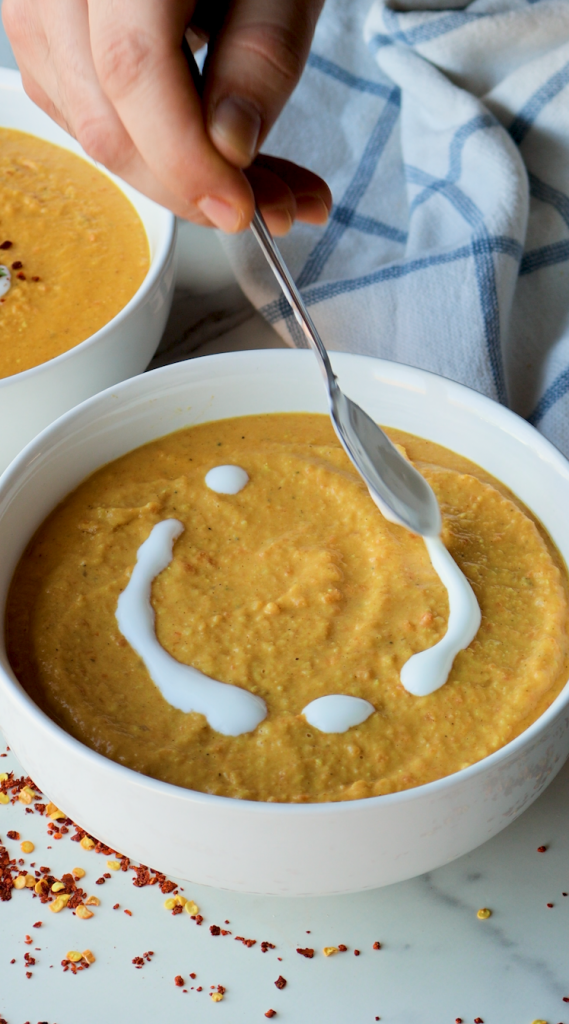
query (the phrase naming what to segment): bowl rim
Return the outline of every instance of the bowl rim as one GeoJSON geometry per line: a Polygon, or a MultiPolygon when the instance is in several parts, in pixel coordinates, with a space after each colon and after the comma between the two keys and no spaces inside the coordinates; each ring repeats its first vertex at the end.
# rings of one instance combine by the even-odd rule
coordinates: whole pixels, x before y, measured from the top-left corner
{"type": "MultiPolygon", "coordinates": [[[[127,782],[188,803],[227,807],[238,813],[264,813],[307,816],[314,813],[320,816],[355,813],[422,799],[434,798],[441,793],[488,771],[516,756],[522,748],[532,745],[569,704],[569,679],[547,709],[525,730],[502,747],[478,761],[454,773],[421,785],[392,793],[349,800],[296,803],[249,800],[204,793],[153,778],[112,760],[83,744],[50,718],[29,696],[11,669],[8,673],[0,663],[0,690],[6,690],[10,700],[16,701],[22,713],[33,716],[42,730],[55,730],[60,742],[96,768],[98,764],[108,771],[116,772],[127,782]]],[[[245,363],[253,358],[275,362],[280,358],[313,360],[312,352],[285,348],[274,350],[248,350],[203,356],[166,365],[128,379],[95,395],[76,406],[51,423],[24,448],[0,476],[0,501],[13,488],[18,488],[18,478],[28,464],[36,463],[49,451],[50,434],[65,431],[94,405],[111,397],[120,402],[123,393],[142,381],[160,382],[162,377],[177,376],[192,365],[198,373],[205,363],[234,360],[245,363]]],[[[417,375],[444,381],[454,395],[473,411],[496,423],[504,419],[510,426],[510,433],[530,442],[555,470],[569,476],[569,462],[553,444],[518,414],[470,388],[434,372],[379,358],[348,353],[332,352],[332,362],[368,361],[388,376],[411,377],[416,383],[417,375]]],[[[5,633],[2,627],[0,649],[5,657],[5,633]]],[[[151,400],[151,395],[138,395],[140,400],[151,400]]]]}
{"type": "MultiPolygon", "coordinates": [[[[156,248],[154,255],[150,257],[150,247],[148,233],[144,220],[139,211],[135,210],[143,226],[149,248],[149,265],[147,273],[137,290],[115,316],[94,333],[64,352],[27,369],[0,379],[0,389],[8,387],[16,382],[27,380],[54,366],[65,362],[80,350],[82,351],[98,343],[110,331],[121,324],[146,297],[164,270],[175,244],[177,228],[176,217],[171,211],[154,203],[159,216],[163,216],[164,224],[163,236],[156,248]]],[[[9,89],[26,95],[23,85],[21,75],[18,71],[7,68],[0,68],[0,91],[9,89]]],[[[83,159],[114,183],[133,206],[131,199],[124,190],[122,180],[84,153],[80,155],[71,150],[79,159],[83,159]]],[[[36,133],[17,128],[24,134],[34,135],[36,133]]],[[[62,148],[67,148],[59,143],[49,143],[62,148]]],[[[154,202],[145,195],[147,202],[154,202]]]]}

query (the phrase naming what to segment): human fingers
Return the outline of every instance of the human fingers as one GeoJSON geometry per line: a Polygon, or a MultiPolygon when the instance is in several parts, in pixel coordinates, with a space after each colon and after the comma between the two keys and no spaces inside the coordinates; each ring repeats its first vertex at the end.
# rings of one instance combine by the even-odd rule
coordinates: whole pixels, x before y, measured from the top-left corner
{"type": "MultiPolygon", "coordinates": [[[[24,88],[32,100],[62,127],[78,140],[89,155],[154,200],[182,215],[187,213],[186,207],[176,206],[177,198],[155,179],[138,152],[114,109],[100,87],[93,62],[90,44],[87,0],[5,0],[2,11],[5,24],[21,71],[24,88]]],[[[199,223],[208,223],[200,214],[199,223]]]]}
{"type": "Polygon", "coordinates": [[[181,49],[181,42],[194,5],[187,0],[89,0],[89,18],[92,52],[99,82],[152,175],[176,198],[178,206],[186,210],[182,215],[194,220],[200,217],[230,233],[240,230],[250,222],[254,206],[253,192],[245,177],[225,160],[212,143],[205,129],[201,103],[181,49]]]}
{"type": "Polygon", "coordinates": [[[313,172],[290,161],[265,154],[260,152],[252,166],[246,173],[251,181],[249,171],[255,168],[263,168],[287,186],[294,197],[295,203],[295,219],[318,225],[326,224],[332,205],[332,196],[329,188],[325,181],[313,172]]]}
{"type": "Polygon", "coordinates": [[[219,152],[237,167],[248,167],[299,80],[308,55],[310,45],[323,0],[235,0],[230,6],[225,20],[210,41],[205,70],[204,107],[209,135],[219,152]]]}

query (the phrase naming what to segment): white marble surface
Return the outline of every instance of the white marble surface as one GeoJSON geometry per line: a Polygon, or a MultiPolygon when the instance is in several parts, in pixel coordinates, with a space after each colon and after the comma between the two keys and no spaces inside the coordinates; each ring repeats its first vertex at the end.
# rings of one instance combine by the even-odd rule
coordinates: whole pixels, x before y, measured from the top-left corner
{"type": "MultiPolygon", "coordinates": [[[[302,1024],[366,1024],[379,1018],[386,1024],[452,1024],[458,1017],[468,1024],[481,1017],[485,1024],[528,1024],[539,1019],[551,1024],[569,1024],[569,961],[568,957],[569,887],[569,769],[567,765],[539,801],[503,833],[471,854],[427,876],[374,892],[323,899],[289,899],[246,897],[185,884],[185,894],[196,900],[206,920],[198,929],[185,913],[172,919],[157,888],[134,889],[129,875],[113,873],[103,887],[93,885],[106,869],[104,856],[83,852],[75,842],[48,840],[44,818],[26,813],[22,804],[0,806],[0,837],[14,857],[19,853],[19,843],[5,838],[10,828],[37,843],[35,852],[24,860],[49,865],[57,876],[79,864],[87,870],[84,887],[102,899],[91,921],[79,921],[68,911],[53,916],[27,891],[14,892],[12,901],[0,903],[0,1015],[11,1024],[46,1021],[51,1024],[98,1024],[102,1021],[204,1022],[219,1018],[234,1024],[252,1024],[273,1007],[279,1020],[302,1024]],[[69,949],[93,950],[97,963],[76,977],[62,973],[60,962],[69,949]],[[224,1002],[213,1005],[206,992],[213,983],[226,986],[224,1002]],[[212,937],[207,926],[227,920],[233,936],[212,937]],[[350,950],[327,960],[321,948],[344,942],[350,950]],[[156,955],[138,972],[130,961],[150,948],[156,955]],[[176,974],[205,990],[184,992],[173,984],[176,974]],[[24,952],[37,957],[30,980],[25,977],[24,952]],[[233,940],[236,934],[259,940],[251,950],[233,940]],[[490,920],[478,921],[475,911],[484,905],[493,909],[490,920]],[[315,948],[312,961],[295,953],[297,945],[315,948]],[[289,982],[281,992],[273,984],[279,973],[289,982]],[[277,949],[262,954],[260,941],[274,942],[277,949]],[[372,949],[374,939],[383,943],[380,952],[372,949]],[[32,934],[33,945],[24,944],[25,934],[32,934]],[[38,918],[45,923],[39,930],[32,927],[38,918]],[[189,971],[197,972],[195,983],[188,980],[189,971]]],[[[184,226],[180,237],[179,288],[162,351],[155,363],[231,348],[277,346],[283,344],[240,295],[214,235],[184,226]]],[[[20,771],[12,754],[0,760],[0,771],[20,771]]]]}
{"type": "MultiPolygon", "coordinates": [[[[569,965],[568,960],[569,892],[569,769],[567,765],[543,796],[513,825],[470,855],[421,878],[371,892],[331,898],[301,899],[246,897],[184,883],[184,894],[197,902],[206,920],[199,929],[185,913],[172,919],[157,888],[133,889],[130,875],[115,872],[103,887],[93,885],[106,869],[106,857],[85,851],[66,837],[58,842],[47,839],[45,818],[26,814],[22,804],[0,806],[0,835],[13,856],[19,855],[19,843],[5,838],[11,828],[36,842],[36,850],[24,860],[50,866],[56,876],[78,865],[88,871],[82,886],[102,899],[91,921],[78,921],[68,910],[54,916],[25,890],[14,892],[12,901],[0,903],[0,1014],[11,1024],[41,1021],[60,1024],[98,1024],[102,1021],[166,1021],[176,1024],[222,1019],[237,1024],[264,1020],[267,1008],[277,1010],[275,1020],[297,1024],[371,1024],[378,1016],[384,1024],[452,1024],[457,1017],[470,1024],[479,1016],[487,1024],[530,1024],[537,1019],[553,1024],[569,1021],[569,965]],[[95,965],[76,977],[62,973],[60,962],[69,950],[89,947],[97,958],[95,965]],[[206,993],[212,983],[226,986],[224,1002],[213,1006],[206,993]],[[229,919],[232,936],[212,937],[208,925],[229,919]],[[184,993],[173,984],[176,974],[205,990],[184,993]],[[153,960],[138,972],[130,961],[151,948],[153,960]],[[349,952],[326,959],[322,947],[346,943],[349,952]],[[25,977],[24,952],[37,957],[30,980],[25,977]],[[235,934],[259,940],[250,950],[234,940],[235,934]],[[312,961],[295,953],[297,945],[316,949],[312,961]],[[492,909],[492,918],[481,922],[475,914],[482,905],[492,909]],[[287,980],[287,988],[278,992],[273,983],[281,973],[287,980]],[[276,949],[261,953],[263,939],[275,943],[276,949]],[[375,939],[383,943],[380,952],[371,949],[375,939]],[[32,934],[33,946],[24,945],[25,934],[32,934]],[[32,927],[38,919],[45,922],[40,930],[32,927]],[[190,970],[199,976],[189,981],[190,970]]],[[[0,770],[19,769],[11,754],[0,762],[0,770]]]]}

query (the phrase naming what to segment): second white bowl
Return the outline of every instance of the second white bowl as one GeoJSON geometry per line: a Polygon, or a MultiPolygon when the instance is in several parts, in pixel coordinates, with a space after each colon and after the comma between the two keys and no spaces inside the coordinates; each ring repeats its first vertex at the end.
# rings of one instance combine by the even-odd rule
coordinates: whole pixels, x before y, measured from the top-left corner
{"type": "MultiPolygon", "coordinates": [[[[150,267],[141,287],[116,317],[85,341],[56,357],[33,368],[0,380],[0,472],[4,469],[15,455],[45,426],[78,403],[114,384],[142,372],[148,364],[158,345],[169,313],[175,282],[174,254],[176,229],[174,216],[112,175],[108,174],[134,206],[145,228],[150,248],[150,267]]],[[[26,97],[18,72],[0,68],[0,126],[24,131],[63,147],[87,159],[80,146],[26,97]]]]}

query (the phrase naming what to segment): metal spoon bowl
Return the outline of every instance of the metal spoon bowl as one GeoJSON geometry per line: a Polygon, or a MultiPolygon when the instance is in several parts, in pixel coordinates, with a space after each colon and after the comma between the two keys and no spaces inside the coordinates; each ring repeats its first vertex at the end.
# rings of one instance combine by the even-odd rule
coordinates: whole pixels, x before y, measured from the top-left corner
{"type": "Polygon", "coordinates": [[[403,457],[381,428],[355,403],[348,398],[340,389],[327,352],[291,275],[269,231],[260,211],[256,209],[251,228],[292,309],[295,316],[319,362],[328,392],[331,419],[336,433],[349,458],[364,480],[376,505],[387,519],[425,537],[437,537],[441,530],[441,517],[437,500],[430,486],[420,473],[403,457]]]}

